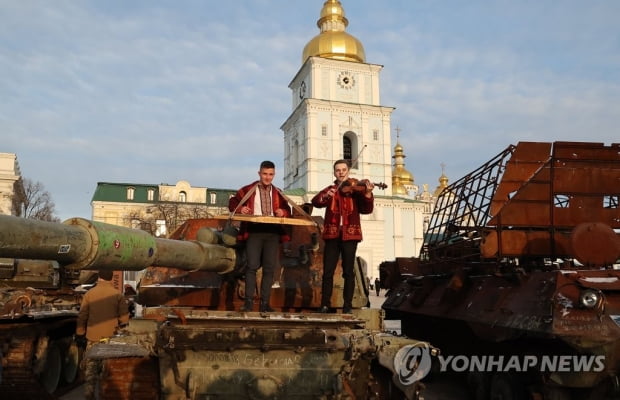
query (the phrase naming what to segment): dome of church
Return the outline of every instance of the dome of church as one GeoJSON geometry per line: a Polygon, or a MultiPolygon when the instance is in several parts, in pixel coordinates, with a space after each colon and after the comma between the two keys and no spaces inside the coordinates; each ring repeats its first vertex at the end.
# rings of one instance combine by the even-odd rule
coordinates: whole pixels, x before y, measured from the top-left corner
{"type": "Polygon", "coordinates": [[[339,0],[327,0],[324,4],[317,25],[320,28],[321,32],[307,43],[303,50],[302,59],[302,64],[309,57],[314,56],[356,62],[365,62],[365,52],[362,43],[357,39],[344,31],[348,25],[348,21],[345,17],[344,10],[339,0]]]}
{"type": "Polygon", "coordinates": [[[413,174],[408,171],[404,166],[404,160],[405,156],[403,147],[398,141],[394,148],[394,153],[395,165],[392,172],[393,179],[393,183],[395,183],[395,178],[398,178],[398,182],[402,185],[414,185],[414,178],[413,174]]]}
{"type": "Polygon", "coordinates": [[[408,195],[408,192],[404,185],[401,182],[399,177],[397,176],[393,176],[392,179],[392,194],[395,195],[408,195]]]}
{"type": "Polygon", "coordinates": [[[443,173],[442,174],[438,180],[439,180],[439,184],[435,190],[433,194],[434,197],[437,197],[448,185],[449,178],[443,173]]]}
{"type": "Polygon", "coordinates": [[[410,185],[414,183],[414,178],[412,173],[411,173],[403,167],[402,166],[398,166],[394,168],[392,173],[393,177],[397,176],[402,184],[406,184],[410,185]]]}

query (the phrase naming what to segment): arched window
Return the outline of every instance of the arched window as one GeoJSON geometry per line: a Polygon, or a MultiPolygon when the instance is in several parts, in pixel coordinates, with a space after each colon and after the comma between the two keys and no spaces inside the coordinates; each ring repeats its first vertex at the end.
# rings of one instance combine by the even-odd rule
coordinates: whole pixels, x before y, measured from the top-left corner
{"type": "Polygon", "coordinates": [[[357,161],[358,148],[357,137],[355,133],[351,131],[347,131],[343,136],[343,159],[347,160],[351,163],[351,168],[356,169],[358,168],[358,159],[357,161]]]}
{"type": "Polygon", "coordinates": [[[127,190],[126,195],[127,193],[127,200],[134,200],[135,190],[135,188],[133,187],[128,187],[127,190]]]}
{"type": "Polygon", "coordinates": [[[299,143],[297,139],[296,138],[294,144],[294,148],[292,151],[293,158],[291,168],[292,166],[293,173],[294,178],[298,175],[299,169],[299,161],[300,159],[299,154],[300,150],[299,143]]]}
{"type": "Polygon", "coordinates": [[[179,202],[183,202],[183,203],[187,201],[187,196],[186,192],[182,191],[179,194],[179,202]]]}
{"type": "Polygon", "coordinates": [[[343,159],[351,161],[352,159],[352,146],[350,138],[344,135],[343,140],[343,159]]]}
{"type": "Polygon", "coordinates": [[[148,189],[147,192],[147,200],[150,201],[154,201],[154,197],[155,191],[154,189],[148,189]]]}

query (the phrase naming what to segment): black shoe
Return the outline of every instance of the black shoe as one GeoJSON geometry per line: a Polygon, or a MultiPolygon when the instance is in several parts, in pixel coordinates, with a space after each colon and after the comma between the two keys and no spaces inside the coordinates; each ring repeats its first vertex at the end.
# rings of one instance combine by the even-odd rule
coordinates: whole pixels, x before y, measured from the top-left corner
{"type": "Polygon", "coordinates": [[[250,302],[246,301],[240,308],[239,312],[250,312],[253,310],[253,306],[252,302],[250,302]]]}
{"type": "Polygon", "coordinates": [[[274,312],[276,311],[267,304],[264,304],[260,306],[259,310],[261,313],[268,312],[274,312]]]}
{"type": "Polygon", "coordinates": [[[330,312],[330,308],[327,306],[321,306],[318,311],[320,313],[328,313],[330,312]]]}
{"type": "Polygon", "coordinates": [[[346,314],[351,314],[352,312],[352,308],[350,307],[343,307],[343,313],[346,314]]]}

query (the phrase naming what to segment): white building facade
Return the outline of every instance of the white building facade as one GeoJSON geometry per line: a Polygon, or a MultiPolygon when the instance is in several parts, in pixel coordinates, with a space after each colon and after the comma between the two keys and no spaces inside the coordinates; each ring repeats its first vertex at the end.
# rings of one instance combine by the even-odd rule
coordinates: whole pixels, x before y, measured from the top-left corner
{"type": "Polygon", "coordinates": [[[0,153],[0,214],[9,215],[13,215],[12,201],[16,188],[16,183],[21,182],[21,175],[16,154],[12,153],[0,153]]]}

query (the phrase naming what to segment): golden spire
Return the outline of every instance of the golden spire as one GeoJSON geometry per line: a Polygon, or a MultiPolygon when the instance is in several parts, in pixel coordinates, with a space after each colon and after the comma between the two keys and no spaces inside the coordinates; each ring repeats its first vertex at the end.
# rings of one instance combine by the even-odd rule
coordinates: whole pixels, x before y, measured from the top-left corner
{"type": "Polygon", "coordinates": [[[439,184],[436,188],[433,194],[434,197],[436,197],[448,186],[448,182],[449,180],[444,171],[446,166],[445,163],[441,163],[442,173],[442,175],[438,178],[439,184]]]}
{"type": "Polygon", "coordinates": [[[399,134],[401,130],[398,126],[395,129],[397,133],[397,142],[394,148],[394,154],[392,158],[395,160],[394,164],[394,168],[392,172],[392,194],[402,194],[407,195],[409,190],[412,190],[414,186],[414,177],[410,172],[406,170],[404,160],[405,156],[403,147],[399,142],[399,134]]]}
{"type": "Polygon", "coordinates": [[[304,48],[302,56],[302,64],[309,57],[314,56],[356,62],[365,62],[365,53],[362,43],[357,39],[345,31],[348,24],[342,4],[339,0],[327,0],[324,4],[316,25],[320,28],[320,33],[308,42],[304,48]]]}

